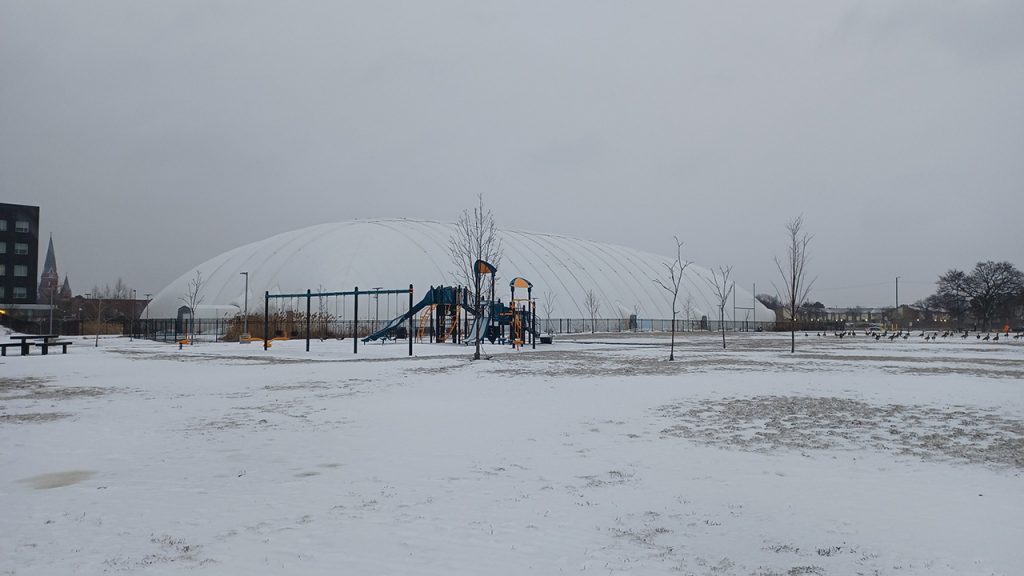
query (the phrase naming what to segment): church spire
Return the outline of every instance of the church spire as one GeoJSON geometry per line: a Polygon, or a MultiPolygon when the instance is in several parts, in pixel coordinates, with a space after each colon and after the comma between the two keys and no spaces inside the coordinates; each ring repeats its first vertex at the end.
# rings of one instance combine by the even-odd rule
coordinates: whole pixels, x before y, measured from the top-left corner
{"type": "Polygon", "coordinates": [[[40,281],[37,293],[37,303],[44,304],[49,304],[57,294],[60,287],[56,261],[52,238],[51,234],[42,272],[40,275],[40,281]]]}
{"type": "Polygon", "coordinates": [[[52,235],[51,233],[49,240],[49,243],[41,276],[45,276],[49,274],[58,277],[52,235]]]}

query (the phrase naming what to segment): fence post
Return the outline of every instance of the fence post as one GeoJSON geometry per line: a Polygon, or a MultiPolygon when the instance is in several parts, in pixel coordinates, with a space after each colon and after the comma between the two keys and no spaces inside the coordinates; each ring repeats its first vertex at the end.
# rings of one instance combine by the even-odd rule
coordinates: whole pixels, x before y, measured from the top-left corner
{"type": "Polygon", "coordinates": [[[269,346],[269,291],[265,291],[264,323],[263,331],[264,335],[264,350],[268,350],[269,346]]]}
{"type": "Polygon", "coordinates": [[[531,344],[531,349],[536,349],[536,305],[535,301],[531,300],[530,302],[530,306],[531,344]]]}
{"type": "Polygon", "coordinates": [[[306,352],[309,352],[310,348],[311,315],[311,290],[307,288],[306,324],[305,345],[306,352]]]}

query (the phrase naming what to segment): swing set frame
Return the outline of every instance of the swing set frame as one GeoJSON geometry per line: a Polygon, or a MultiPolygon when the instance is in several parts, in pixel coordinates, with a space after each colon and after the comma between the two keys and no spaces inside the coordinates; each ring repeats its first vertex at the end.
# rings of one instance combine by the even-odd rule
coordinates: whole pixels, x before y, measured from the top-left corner
{"type": "MultiPolygon", "coordinates": [[[[340,297],[354,296],[353,313],[353,353],[358,354],[358,326],[359,296],[371,296],[407,294],[409,301],[409,310],[413,308],[414,288],[411,283],[407,289],[382,289],[360,290],[357,285],[352,291],[314,292],[308,289],[305,293],[277,294],[271,294],[269,291],[265,292],[264,313],[264,350],[268,350],[270,346],[269,328],[270,320],[270,299],[306,299],[305,334],[305,351],[310,351],[311,319],[311,304],[313,298],[340,297]]],[[[408,339],[408,355],[413,356],[413,342],[415,319],[415,314],[410,314],[407,331],[408,339]]]]}

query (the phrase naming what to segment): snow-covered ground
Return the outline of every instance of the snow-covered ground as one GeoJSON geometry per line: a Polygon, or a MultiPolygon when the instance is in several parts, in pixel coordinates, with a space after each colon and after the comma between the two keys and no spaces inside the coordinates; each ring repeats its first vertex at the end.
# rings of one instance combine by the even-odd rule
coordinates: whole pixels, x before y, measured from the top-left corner
{"type": "Polygon", "coordinates": [[[464,346],[418,344],[411,359],[404,344],[366,345],[353,357],[350,341],[313,342],[310,354],[301,341],[279,342],[265,353],[259,344],[203,344],[188,348],[113,338],[77,340],[66,355],[0,358],[0,574],[192,573],[221,574],[780,574],[1024,574],[1024,342],[909,341],[800,337],[797,354],[788,354],[788,334],[730,335],[728,351],[714,335],[683,336],[676,362],[667,362],[667,338],[584,336],[520,352],[487,345],[488,360],[472,363],[464,346]]]}

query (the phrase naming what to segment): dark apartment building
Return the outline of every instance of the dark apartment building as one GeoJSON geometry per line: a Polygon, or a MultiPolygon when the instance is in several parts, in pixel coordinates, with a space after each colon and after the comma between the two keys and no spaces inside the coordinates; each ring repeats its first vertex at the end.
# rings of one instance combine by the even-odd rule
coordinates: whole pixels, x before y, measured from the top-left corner
{"type": "Polygon", "coordinates": [[[36,304],[39,249],[39,207],[24,205],[0,203],[0,303],[11,304],[36,304]]]}

